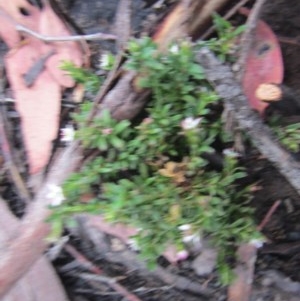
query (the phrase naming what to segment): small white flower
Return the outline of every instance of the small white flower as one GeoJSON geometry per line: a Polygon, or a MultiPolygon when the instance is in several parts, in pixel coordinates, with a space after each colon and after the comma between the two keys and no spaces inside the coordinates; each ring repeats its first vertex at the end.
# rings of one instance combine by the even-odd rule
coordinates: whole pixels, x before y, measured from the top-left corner
{"type": "Polygon", "coordinates": [[[73,126],[71,125],[67,125],[66,127],[61,129],[61,141],[64,142],[68,143],[73,141],[75,136],[75,131],[73,126]]]}
{"type": "Polygon", "coordinates": [[[170,52],[174,54],[178,54],[179,50],[179,46],[176,44],[172,45],[170,48],[170,52]]]}
{"type": "Polygon", "coordinates": [[[181,231],[187,231],[191,229],[191,225],[187,224],[184,224],[180,226],[177,228],[181,231]]]}
{"type": "Polygon", "coordinates": [[[250,244],[254,245],[257,249],[261,248],[265,242],[264,239],[252,239],[250,242],[250,244]]]}
{"type": "Polygon", "coordinates": [[[105,69],[109,67],[110,63],[110,59],[109,54],[105,53],[106,54],[102,54],[100,58],[100,68],[105,70],[105,69]]]}
{"type": "Polygon", "coordinates": [[[128,239],[127,243],[130,249],[131,249],[136,252],[140,251],[140,248],[136,240],[137,239],[132,238],[130,239],[128,239]]]}
{"type": "Polygon", "coordinates": [[[231,158],[235,158],[240,157],[240,154],[232,149],[228,148],[229,149],[224,149],[223,151],[223,155],[231,158]]]}
{"type": "Polygon", "coordinates": [[[47,189],[48,191],[46,195],[46,198],[50,200],[50,204],[52,207],[59,206],[60,206],[65,199],[62,188],[60,186],[53,184],[48,184],[47,189]]]}
{"type": "Polygon", "coordinates": [[[195,129],[200,123],[202,119],[203,118],[198,118],[189,117],[185,118],[181,123],[181,126],[183,130],[188,130],[195,129]]]}
{"type": "Polygon", "coordinates": [[[193,234],[187,234],[182,237],[182,242],[187,245],[190,246],[197,246],[197,247],[201,245],[202,247],[202,241],[201,237],[199,233],[195,233],[193,234]]]}
{"type": "Polygon", "coordinates": [[[183,237],[182,240],[184,243],[192,243],[194,241],[195,237],[195,235],[187,235],[183,237]]]}

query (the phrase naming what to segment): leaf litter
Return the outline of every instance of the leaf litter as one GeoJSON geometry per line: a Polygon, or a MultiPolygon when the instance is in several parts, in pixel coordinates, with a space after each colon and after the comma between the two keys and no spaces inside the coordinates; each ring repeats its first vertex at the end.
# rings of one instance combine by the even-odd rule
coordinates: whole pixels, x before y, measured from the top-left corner
{"type": "MultiPolygon", "coordinates": [[[[31,173],[36,173],[42,169],[48,161],[49,155],[49,144],[51,149],[52,140],[57,136],[57,131],[58,127],[54,123],[58,124],[59,119],[57,116],[60,109],[60,102],[62,88],[73,86],[74,82],[59,70],[60,59],[56,55],[60,53],[62,57],[69,52],[60,48],[57,43],[53,43],[53,48],[49,48],[45,43],[38,43],[34,38],[26,37],[24,41],[18,36],[11,35],[10,37],[2,38],[7,40],[7,45],[10,46],[11,50],[6,59],[7,69],[9,79],[14,91],[17,103],[22,119],[24,137],[27,150],[29,156],[30,168],[31,173]],[[38,139],[35,136],[36,142],[32,137],[32,131],[41,126],[42,123],[30,122],[26,131],[25,123],[35,119],[35,115],[30,115],[28,111],[35,111],[45,118],[46,115],[40,113],[45,111],[44,106],[40,107],[34,106],[34,102],[30,103],[31,98],[38,102],[42,98],[49,98],[49,94],[53,96],[54,102],[59,103],[51,107],[50,114],[54,115],[49,120],[43,119],[43,123],[49,127],[56,127],[56,133],[51,135],[47,133],[47,139],[41,139],[43,131],[39,132],[38,139]],[[38,72],[39,76],[34,76],[31,87],[28,86],[24,80],[24,75],[29,74],[34,66],[40,62],[42,66],[38,72]],[[37,141],[43,144],[47,151],[39,158],[30,155],[33,151],[39,150],[37,141]],[[19,68],[17,62],[23,62],[24,57],[29,57],[31,61],[26,68],[19,68]],[[26,97],[21,97],[21,91],[26,91],[24,84],[28,90],[33,93],[25,93],[26,97]],[[52,79],[54,85],[43,85],[43,82],[50,83],[52,79]],[[23,106],[19,104],[20,100],[28,103],[23,106]],[[16,74],[20,77],[23,77],[23,83],[20,79],[16,80],[16,74]],[[50,93],[41,93],[45,90],[50,93]],[[36,51],[36,49],[49,51],[36,51]],[[40,88],[35,90],[36,85],[40,88]],[[14,54],[20,52],[19,56],[14,54]],[[28,72],[24,74],[24,69],[28,72]],[[52,56],[47,57],[50,53],[52,56]],[[11,61],[8,56],[12,57],[11,61]]],[[[21,11],[21,15],[28,10],[33,12],[30,16],[37,15],[42,13],[33,8],[25,1],[11,1],[27,9],[21,11]]],[[[20,16],[20,10],[17,12],[12,10],[11,15],[15,21],[25,24],[20,16]]],[[[56,34],[47,31],[49,24],[45,22],[46,29],[45,32],[36,29],[35,26],[28,27],[43,34],[52,35],[56,34]]],[[[3,24],[10,18],[6,16],[3,24]]],[[[260,112],[264,109],[257,108],[260,112]]],[[[61,35],[65,35],[62,29],[61,35]]],[[[12,31],[16,30],[13,25],[12,31]]],[[[53,17],[49,11],[49,16],[53,17]]],[[[50,109],[47,103],[48,111],[50,109]]],[[[9,20],[8,24],[12,24],[9,20]]],[[[12,7],[8,6],[9,10],[12,7]]]]}
{"type": "Polygon", "coordinates": [[[9,81],[13,91],[17,110],[21,117],[22,131],[29,164],[30,174],[40,173],[47,164],[51,155],[53,142],[56,138],[58,133],[62,91],[66,88],[74,87],[75,81],[59,68],[63,61],[71,61],[77,66],[81,66],[83,62],[83,56],[82,51],[78,43],[73,41],[46,43],[31,36],[22,35],[15,29],[18,24],[44,35],[59,36],[66,36],[71,34],[64,24],[54,13],[47,0],[41,10],[25,1],[9,1],[9,5],[4,1],[0,1],[0,35],[10,49],[5,58],[5,64],[9,81]]]}

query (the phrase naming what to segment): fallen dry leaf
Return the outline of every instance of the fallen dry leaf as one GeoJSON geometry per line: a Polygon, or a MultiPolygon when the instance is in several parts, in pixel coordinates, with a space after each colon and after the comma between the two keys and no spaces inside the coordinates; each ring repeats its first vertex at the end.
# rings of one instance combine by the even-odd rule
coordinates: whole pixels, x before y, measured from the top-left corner
{"type": "Polygon", "coordinates": [[[16,24],[21,24],[35,31],[39,30],[38,29],[38,22],[36,21],[39,17],[40,11],[34,6],[29,4],[29,2],[24,0],[14,0],[10,1],[0,0],[0,31],[1,37],[7,45],[11,48],[17,47],[21,41],[21,37],[15,29],[16,24]]]}
{"type": "MultiPolygon", "coordinates": [[[[64,71],[59,68],[63,61],[71,61],[77,66],[81,66],[83,61],[81,48],[77,42],[67,41],[69,42],[57,42],[51,43],[55,50],[56,54],[49,58],[46,63],[47,69],[61,86],[66,87],[72,87],[75,83],[73,79],[64,71]]],[[[53,36],[66,36],[70,35],[70,33],[62,22],[53,11],[49,5],[46,5],[41,13],[39,27],[39,32],[44,35],[53,36]]],[[[47,51],[48,44],[42,43],[43,49],[43,53],[47,51]]]]}
{"type": "Polygon", "coordinates": [[[185,162],[177,163],[179,162],[168,161],[164,166],[164,168],[158,170],[158,171],[162,176],[171,178],[173,179],[175,183],[179,184],[185,182],[185,172],[186,164],[185,162]]]}
{"type": "Polygon", "coordinates": [[[160,25],[153,36],[153,40],[159,45],[159,50],[166,50],[170,43],[175,41],[183,37],[187,34],[186,22],[189,16],[186,5],[182,0],[174,8],[171,13],[166,16],[166,17],[160,25]]]}
{"type": "Polygon", "coordinates": [[[20,62],[24,55],[28,57],[33,54],[34,56],[34,51],[30,45],[23,46],[21,51],[16,52],[12,55],[8,55],[5,59],[7,73],[16,101],[16,110],[21,114],[22,132],[31,172],[32,174],[41,170],[47,163],[51,153],[52,147],[52,142],[57,136],[60,111],[61,88],[48,71],[44,70],[39,76],[32,87],[27,88],[22,76],[24,68],[29,67],[31,60],[27,59],[22,65],[20,62]]]}
{"type": "Polygon", "coordinates": [[[64,87],[72,87],[75,81],[61,70],[60,66],[63,61],[71,61],[78,66],[82,66],[82,53],[78,44],[74,42],[60,42],[46,43],[30,36],[23,38],[15,29],[16,24],[22,25],[30,29],[43,35],[54,36],[66,36],[70,35],[64,24],[55,14],[47,1],[41,10],[24,0],[13,0],[8,2],[0,0],[0,35],[5,42],[11,49],[5,58],[5,64],[9,81],[13,91],[16,102],[16,108],[21,117],[22,132],[25,146],[27,152],[30,170],[31,175],[37,173],[43,169],[47,164],[51,154],[53,140],[57,137],[59,122],[61,92],[64,87]],[[44,68],[29,88],[24,81],[24,75],[38,62],[51,51],[55,53],[46,59],[44,63],[44,68]]]}
{"type": "MultiPolygon", "coordinates": [[[[279,84],[283,81],[283,64],[280,46],[276,37],[272,30],[265,22],[260,20],[257,25],[256,31],[254,36],[254,40],[246,61],[245,72],[242,81],[244,92],[248,99],[250,106],[261,114],[263,113],[268,104],[258,99],[255,93],[257,88],[262,84],[268,83],[279,84]]],[[[243,7],[241,13],[248,15],[249,11],[243,7]]]]}

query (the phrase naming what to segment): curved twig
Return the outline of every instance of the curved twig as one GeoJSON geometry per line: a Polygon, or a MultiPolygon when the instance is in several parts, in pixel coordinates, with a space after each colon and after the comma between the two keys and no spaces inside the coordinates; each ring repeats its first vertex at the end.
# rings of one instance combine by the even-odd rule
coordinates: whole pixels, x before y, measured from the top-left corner
{"type": "Polygon", "coordinates": [[[116,36],[111,34],[98,33],[85,35],[62,36],[48,36],[40,34],[23,26],[19,24],[15,26],[15,29],[20,32],[34,37],[45,42],[61,42],[72,41],[93,40],[116,40],[116,36]]]}

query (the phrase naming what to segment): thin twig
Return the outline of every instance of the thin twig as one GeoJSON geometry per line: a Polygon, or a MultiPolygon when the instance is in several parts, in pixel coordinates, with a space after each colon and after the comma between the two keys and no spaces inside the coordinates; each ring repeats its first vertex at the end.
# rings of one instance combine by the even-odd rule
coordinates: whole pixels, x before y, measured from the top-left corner
{"type": "Polygon", "coordinates": [[[83,273],[78,276],[82,278],[91,281],[99,281],[107,284],[113,289],[128,300],[131,301],[141,301],[138,297],[131,293],[124,287],[118,283],[116,279],[105,276],[100,269],[89,260],[72,246],[68,244],[65,246],[65,250],[71,255],[81,264],[86,268],[87,268],[94,274],[92,275],[87,273],[83,273]]]}
{"type": "MultiPolygon", "coordinates": [[[[5,108],[3,105],[0,111],[0,143],[2,155],[4,159],[5,163],[5,167],[12,182],[15,186],[17,190],[17,194],[27,205],[31,197],[22,177],[21,176],[15,163],[14,157],[11,151],[10,141],[7,136],[7,130],[5,125],[7,121],[5,120],[6,113],[5,108]]],[[[4,76],[4,70],[2,65],[0,68],[0,97],[3,102],[4,96],[4,87],[5,83],[4,76]]]]}
{"type": "Polygon", "coordinates": [[[279,201],[278,199],[271,207],[268,211],[267,213],[261,222],[257,227],[258,232],[259,231],[263,231],[262,230],[269,221],[271,217],[277,209],[281,203],[280,199],[279,201]]]}
{"type": "Polygon", "coordinates": [[[120,66],[123,59],[123,55],[124,55],[123,51],[120,51],[117,55],[114,65],[112,69],[108,74],[105,80],[94,99],[94,103],[93,107],[88,116],[86,122],[86,126],[90,126],[89,125],[99,110],[99,105],[103,100],[111,87],[112,87],[113,83],[117,77],[120,66]]]}
{"type": "Polygon", "coordinates": [[[293,45],[300,46],[299,36],[297,37],[291,38],[287,37],[277,36],[277,37],[279,41],[279,42],[293,45]]]}
{"type": "Polygon", "coordinates": [[[15,27],[16,30],[22,33],[24,33],[34,37],[45,42],[61,42],[72,41],[93,40],[116,40],[116,36],[111,34],[98,33],[85,35],[64,36],[48,36],[40,34],[23,26],[19,24],[18,23],[15,27]]]}
{"type": "Polygon", "coordinates": [[[99,105],[111,87],[113,83],[118,76],[122,61],[124,60],[124,49],[130,37],[131,25],[131,6],[132,4],[130,0],[121,0],[119,3],[116,14],[115,27],[115,31],[117,38],[117,43],[118,53],[115,60],[113,68],[112,68],[94,99],[94,105],[87,119],[86,124],[88,126],[98,110],[99,110],[99,105]]]}
{"type": "Polygon", "coordinates": [[[132,4],[130,0],[123,0],[119,2],[116,14],[116,18],[115,25],[116,29],[115,30],[117,37],[118,54],[117,55],[113,67],[108,74],[103,84],[95,97],[94,101],[94,105],[86,121],[86,126],[88,126],[96,114],[99,109],[99,105],[102,101],[109,90],[112,86],[118,75],[124,58],[124,49],[130,37],[131,21],[130,23],[131,11],[131,4],[132,4]]]}
{"type": "Polygon", "coordinates": [[[98,275],[102,274],[102,271],[95,265],[83,255],[78,251],[71,245],[70,244],[66,244],[64,247],[65,250],[72,256],[82,265],[86,268],[93,273],[98,275]]]}
{"type": "Polygon", "coordinates": [[[0,113],[0,143],[3,157],[5,161],[5,167],[11,179],[17,190],[17,192],[21,199],[22,199],[27,205],[30,200],[30,194],[14,162],[13,155],[12,157],[10,145],[5,131],[5,130],[3,113],[0,113]]]}
{"type": "Polygon", "coordinates": [[[124,286],[120,285],[116,280],[116,279],[101,275],[93,275],[85,273],[82,273],[78,276],[81,277],[83,279],[91,281],[95,281],[107,284],[108,285],[126,299],[126,300],[131,301],[141,301],[141,299],[127,290],[124,286]]]}
{"type": "Polygon", "coordinates": [[[245,68],[247,57],[253,42],[253,38],[259,17],[262,7],[264,4],[266,0],[257,0],[250,13],[246,23],[246,29],[241,38],[240,44],[241,46],[239,57],[237,63],[237,65],[239,68],[238,78],[240,81],[243,77],[245,70],[245,68]]]}

